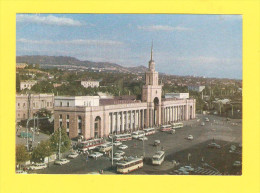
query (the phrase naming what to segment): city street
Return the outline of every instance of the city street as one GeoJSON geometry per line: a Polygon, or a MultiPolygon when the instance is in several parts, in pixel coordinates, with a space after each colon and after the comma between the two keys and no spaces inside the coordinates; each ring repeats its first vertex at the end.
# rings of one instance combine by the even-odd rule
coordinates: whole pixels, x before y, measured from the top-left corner
{"type": "MultiPolygon", "coordinates": [[[[241,120],[233,120],[227,121],[226,118],[209,115],[196,115],[199,117],[191,121],[184,122],[184,127],[176,130],[176,134],[172,134],[158,131],[155,135],[148,136],[148,141],[144,141],[144,150],[143,147],[143,141],[134,139],[123,143],[128,146],[128,149],[123,150],[127,156],[141,156],[145,153],[144,167],[131,173],[132,174],[175,174],[173,171],[181,166],[190,165],[195,168],[206,166],[204,167],[211,170],[218,171],[223,175],[240,175],[242,171],[241,167],[234,168],[233,165],[234,161],[241,161],[242,157],[242,150],[238,148],[237,152],[230,153],[229,149],[231,145],[235,145],[238,147],[242,142],[242,124],[241,120]],[[159,150],[163,149],[166,153],[165,160],[161,166],[152,166],[150,158],[156,153],[157,149],[159,150]],[[221,149],[216,149],[208,148],[207,145],[212,142],[215,142],[221,146],[221,149]],[[155,140],[161,140],[161,145],[158,147],[152,146],[155,140]],[[173,159],[181,164],[176,167],[172,163],[173,159]],[[190,140],[184,139],[193,134],[194,139],[190,140]],[[209,118],[209,122],[205,122],[205,116],[209,118]],[[204,126],[200,126],[202,121],[206,123],[204,126]]],[[[114,163],[114,167],[111,167],[111,161],[108,156],[97,158],[97,160],[90,158],[86,162],[86,156],[80,154],[77,158],[70,160],[70,163],[60,166],[50,163],[48,168],[43,170],[35,171],[31,173],[54,174],[85,174],[93,172],[97,172],[102,169],[104,170],[104,174],[115,174],[116,172],[115,161],[114,163]]],[[[203,173],[194,173],[191,174],[203,175],[203,173]]],[[[115,152],[119,149],[115,146],[114,151],[115,152]]]]}

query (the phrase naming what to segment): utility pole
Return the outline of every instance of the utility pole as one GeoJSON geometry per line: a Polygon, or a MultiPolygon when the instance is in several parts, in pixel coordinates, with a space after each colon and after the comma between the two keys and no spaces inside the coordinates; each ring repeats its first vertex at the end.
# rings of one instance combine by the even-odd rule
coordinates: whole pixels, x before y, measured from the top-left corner
{"type": "Polygon", "coordinates": [[[114,136],[112,133],[112,156],[111,154],[112,162],[112,167],[113,165],[113,146],[114,148],[113,143],[114,138],[113,140],[114,136]]]}
{"type": "Polygon", "coordinates": [[[61,141],[61,127],[59,127],[59,161],[60,159],[60,155],[61,141]]]}
{"type": "Polygon", "coordinates": [[[145,141],[143,137],[143,158],[145,158],[145,154],[144,141],[145,141]]]}
{"type": "Polygon", "coordinates": [[[33,136],[32,140],[34,143],[34,139],[35,127],[35,114],[33,118],[34,122],[33,132],[33,136]]]}

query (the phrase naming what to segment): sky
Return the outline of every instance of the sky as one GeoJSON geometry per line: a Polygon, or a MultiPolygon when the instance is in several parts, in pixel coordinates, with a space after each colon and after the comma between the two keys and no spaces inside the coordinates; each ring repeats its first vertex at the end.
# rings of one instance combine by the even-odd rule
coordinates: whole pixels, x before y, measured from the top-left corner
{"type": "Polygon", "coordinates": [[[80,60],[86,60],[98,62],[110,62],[119,64],[123,66],[147,66],[150,59],[151,44],[153,40],[153,57],[158,72],[176,75],[183,75],[200,76],[222,78],[242,79],[242,15],[203,15],[181,14],[16,14],[16,52],[17,56],[26,55],[72,56],[80,60]]]}

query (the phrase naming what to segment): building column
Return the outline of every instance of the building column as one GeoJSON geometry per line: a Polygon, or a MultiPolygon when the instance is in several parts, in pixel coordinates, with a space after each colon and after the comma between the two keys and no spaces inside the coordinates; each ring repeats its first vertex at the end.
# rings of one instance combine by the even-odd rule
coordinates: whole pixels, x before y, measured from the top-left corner
{"type": "Polygon", "coordinates": [[[130,128],[129,128],[131,131],[132,133],[132,109],[130,112],[130,128]]]}
{"type": "Polygon", "coordinates": [[[119,133],[120,129],[120,123],[119,114],[120,113],[116,112],[117,118],[117,124],[116,129],[117,135],[119,133]]]}
{"type": "Polygon", "coordinates": [[[126,111],[126,128],[125,128],[128,132],[129,127],[128,129],[128,111],[126,111]]]}

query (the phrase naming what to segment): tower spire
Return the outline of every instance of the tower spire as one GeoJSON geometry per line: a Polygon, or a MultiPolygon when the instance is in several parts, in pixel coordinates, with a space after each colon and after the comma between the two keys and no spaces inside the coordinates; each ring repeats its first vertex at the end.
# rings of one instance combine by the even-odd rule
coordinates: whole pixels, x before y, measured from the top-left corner
{"type": "Polygon", "coordinates": [[[151,52],[151,62],[153,59],[153,41],[152,39],[151,52]]]}

